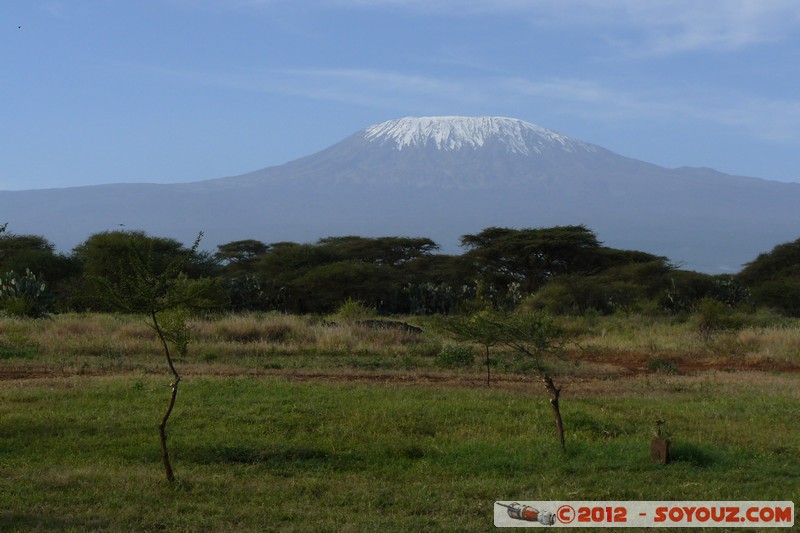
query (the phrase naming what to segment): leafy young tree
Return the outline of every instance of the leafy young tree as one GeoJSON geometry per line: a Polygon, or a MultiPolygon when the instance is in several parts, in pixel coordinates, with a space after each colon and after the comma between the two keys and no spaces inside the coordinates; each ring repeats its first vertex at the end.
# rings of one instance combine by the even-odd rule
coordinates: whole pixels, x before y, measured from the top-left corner
{"type": "Polygon", "coordinates": [[[563,423],[560,411],[559,401],[561,389],[556,387],[548,371],[544,361],[544,355],[560,355],[563,350],[563,334],[546,315],[535,313],[515,313],[499,315],[493,319],[497,330],[497,334],[503,344],[519,353],[528,356],[535,372],[539,375],[548,393],[551,406],[562,451],[566,451],[563,423]]]}
{"type": "Polygon", "coordinates": [[[192,308],[209,308],[218,305],[220,296],[214,281],[209,279],[190,279],[186,274],[201,239],[202,232],[191,248],[173,257],[165,264],[158,248],[160,241],[140,239],[138,235],[132,235],[127,247],[116,249],[127,268],[114,271],[114,277],[96,277],[97,281],[106,297],[116,308],[129,312],[140,312],[146,315],[162,347],[172,379],[170,400],[159,424],[159,433],[162,461],[166,479],[170,482],[175,480],[167,445],[167,424],[175,404],[181,378],[175,367],[170,348],[170,344],[181,354],[185,355],[190,338],[186,320],[186,310],[192,308]]]}
{"type": "Polygon", "coordinates": [[[565,442],[563,424],[559,406],[560,389],[556,387],[543,359],[547,355],[560,355],[563,351],[563,334],[546,315],[537,312],[511,313],[492,310],[485,310],[468,317],[446,320],[443,324],[444,329],[451,332],[458,340],[475,342],[483,346],[486,355],[487,373],[487,385],[489,382],[490,348],[502,345],[528,357],[536,374],[540,377],[548,393],[562,450],[565,451],[565,442]]]}
{"type": "Polygon", "coordinates": [[[439,326],[451,334],[458,340],[464,342],[474,342],[481,345],[484,351],[485,359],[487,387],[491,385],[491,367],[493,362],[490,356],[490,349],[502,342],[495,318],[496,313],[490,310],[484,310],[470,315],[456,316],[440,319],[439,326]]]}

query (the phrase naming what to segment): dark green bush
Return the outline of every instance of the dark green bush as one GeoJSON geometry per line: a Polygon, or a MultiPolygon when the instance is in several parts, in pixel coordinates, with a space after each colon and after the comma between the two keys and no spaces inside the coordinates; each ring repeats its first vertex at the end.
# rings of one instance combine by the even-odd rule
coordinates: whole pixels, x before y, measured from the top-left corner
{"type": "Polygon", "coordinates": [[[649,361],[647,365],[648,370],[659,373],[672,374],[677,374],[677,365],[674,361],[666,359],[660,358],[654,358],[649,361]]]}
{"type": "Polygon", "coordinates": [[[20,275],[13,271],[7,272],[0,280],[0,308],[10,315],[17,316],[39,318],[47,315],[52,299],[47,290],[47,285],[41,277],[26,269],[25,275],[20,275]]]}
{"type": "Polygon", "coordinates": [[[698,329],[701,333],[708,334],[717,331],[740,329],[743,324],[742,320],[734,313],[732,309],[721,302],[709,297],[700,300],[695,307],[694,318],[696,320],[698,329]]]}
{"type": "Polygon", "coordinates": [[[448,345],[443,347],[437,356],[436,360],[438,365],[447,368],[469,367],[473,366],[475,355],[473,347],[469,346],[452,345],[448,345]]]}

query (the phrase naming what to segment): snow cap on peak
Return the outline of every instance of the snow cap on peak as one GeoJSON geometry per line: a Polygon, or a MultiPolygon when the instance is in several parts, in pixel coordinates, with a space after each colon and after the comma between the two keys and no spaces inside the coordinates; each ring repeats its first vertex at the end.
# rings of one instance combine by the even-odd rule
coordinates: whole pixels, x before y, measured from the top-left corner
{"type": "Polygon", "coordinates": [[[482,147],[488,141],[492,140],[503,144],[508,152],[529,155],[540,152],[542,147],[548,143],[557,145],[568,150],[579,143],[552,131],[518,119],[499,117],[475,117],[442,116],[438,117],[408,117],[389,121],[368,127],[365,131],[365,139],[371,142],[394,143],[394,149],[401,150],[407,147],[433,145],[439,150],[452,151],[467,147],[472,148],[482,147]]]}

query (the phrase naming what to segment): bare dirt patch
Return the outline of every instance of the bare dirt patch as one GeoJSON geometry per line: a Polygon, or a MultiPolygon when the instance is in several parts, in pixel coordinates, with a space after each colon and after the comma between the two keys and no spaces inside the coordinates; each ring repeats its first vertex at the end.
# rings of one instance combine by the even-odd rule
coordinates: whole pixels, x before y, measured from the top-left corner
{"type": "MultiPolygon", "coordinates": [[[[655,373],[642,373],[613,377],[564,376],[556,379],[556,385],[561,388],[563,393],[572,397],[608,396],[613,397],[676,393],[707,390],[712,385],[741,391],[752,385],[766,386],[773,391],[800,397],[796,370],[788,373],[748,369],[735,370],[723,369],[706,369],[689,374],[667,375],[655,373]]],[[[361,372],[280,371],[270,370],[258,374],[297,382],[320,381],[339,383],[374,384],[393,386],[414,386],[452,388],[464,388],[512,391],[535,396],[547,396],[543,382],[535,375],[498,374],[487,387],[485,376],[477,374],[473,376],[443,373],[417,372],[393,372],[389,373],[361,372]]]]}
{"type": "Polygon", "coordinates": [[[89,369],[85,368],[73,369],[56,368],[45,366],[4,366],[0,365],[0,382],[5,381],[18,381],[40,379],[69,378],[80,376],[94,377],[129,374],[134,372],[118,371],[109,371],[101,369],[89,369]]]}
{"type": "MultiPolygon", "coordinates": [[[[656,391],[667,392],[699,390],[711,382],[746,387],[748,383],[764,384],[765,380],[774,380],[778,383],[790,382],[795,389],[800,367],[768,361],[696,360],[672,358],[675,364],[674,372],[656,372],[649,366],[652,354],[626,354],[581,357],[580,365],[565,367],[563,372],[557,372],[556,384],[569,396],[625,396],[651,393],[656,391]]],[[[487,386],[484,372],[477,368],[470,371],[411,370],[295,369],[245,368],[233,365],[190,363],[182,366],[179,371],[184,378],[215,377],[271,377],[296,382],[319,382],[455,388],[468,388],[512,391],[537,396],[546,394],[543,383],[535,375],[498,372],[493,373],[491,385],[487,386]]],[[[147,368],[107,370],[95,368],[57,368],[45,366],[0,366],[0,381],[55,380],[85,376],[90,377],[121,375],[167,375],[161,369],[149,364],[147,368]]]]}
{"type": "Polygon", "coordinates": [[[0,381],[20,380],[56,377],[57,375],[53,370],[46,367],[0,367],[0,381]]]}

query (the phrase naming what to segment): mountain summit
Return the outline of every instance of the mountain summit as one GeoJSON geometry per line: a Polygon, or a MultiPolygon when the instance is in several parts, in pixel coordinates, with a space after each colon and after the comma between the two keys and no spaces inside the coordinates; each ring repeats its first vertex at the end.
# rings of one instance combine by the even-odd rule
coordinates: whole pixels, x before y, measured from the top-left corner
{"type": "Polygon", "coordinates": [[[397,150],[419,147],[434,146],[439,150],[452,151],[468,148],[476,149],[491,143],[498,143],[504,147],[506,152],[527,155],[541,152],[545,146],[555,146],[569,152],[578,149],[594,151],[594,146],[576,141],[547,129],[516,119],[501,117],[476,117],[444,116],[442,117],[408,117],[371,126],[364,130],[364,138],[370,142],[391,145],[397,150]]]}
{"type": "MultiPolygon", "coordinates": [[[[573,182],[587,181],[587,168],[602,171],[600,163],[610,158],[625,159],[595,145],[576,140],[522,120],[502,117],[477,117],[444,116],[440,117],[407,117],[370,126],[320,152],[285,164],[231,179],[243,181],[303,180],[316,186],[353,184],[382,186],[397,185],[412,187],[442,187],[450,189],[479,189],[535,184],[547,186],[568,174],[573,182]]],[[[589,181],[598,177],[592,174],[589,181]]],[[[626,160],[627,166],[634,160],[626,160]]]]}
{"type": "Polygon", "coordinates": [[[492,226],[524,228],[585,223],[610,247],[640,250],[663,255],[686,268],[709,272],[733,272],[776,244],[796,239],[800,225],[800,185],[727,175],[708,169],[670,169],[629,158],[520,120],[500,117],[407,117],[370,126],[317,153],[287,163],[235,177],[172,185],[125,184],[45,190],[0,192],[0,223],[8,222],[10,232],[41,234],[66,251],[93,233],[125,227],[191,242],[201,229],[205,232],[204,248],[249,237],[269,243],[283,241],[306,242],[337,235],[383,236],[388,235],[421,236],[433,238],[448,253],[458,253],[458,237],[492,226]]]}

